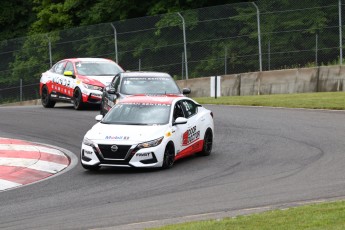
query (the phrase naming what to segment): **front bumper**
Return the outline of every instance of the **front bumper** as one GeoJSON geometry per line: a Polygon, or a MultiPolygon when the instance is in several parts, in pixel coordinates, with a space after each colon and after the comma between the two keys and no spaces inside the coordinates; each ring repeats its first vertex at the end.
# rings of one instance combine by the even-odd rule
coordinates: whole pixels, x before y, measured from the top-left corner
{"type": "Polygon", "coordinates": [[[96,104],[100,104],[101,102],[102,96],[102,92],[97,90],[84,90],[82,93],[83,102],[85,103],[96,104]]]}
{"type": "Polygon", "coordinates": [[[92,166],[98,166],[121,167],[141,167],[148,168],[161,167],[164,151],[165,150],[161,151],[161,146],[159,145],[151,148],[135,149],[137,145],[118,145],[120,150],[113,153],[110,149],[113,144],[95,144],[92,146],[82,144],[81,153],[80,151],[81,157],[80,157],[82,164],[92,166]]]}

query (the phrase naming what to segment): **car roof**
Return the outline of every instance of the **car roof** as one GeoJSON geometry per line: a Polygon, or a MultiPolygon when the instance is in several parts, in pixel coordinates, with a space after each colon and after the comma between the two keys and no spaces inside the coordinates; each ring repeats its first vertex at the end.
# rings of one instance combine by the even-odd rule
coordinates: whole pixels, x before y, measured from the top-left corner
{"type": "Polygon", "coordinates": [[[66,58],[68,59],[63,59],[65,60],[73,62],[77,62],[81,61],[88,62],[114,62],[110,59],[102,58],[66,58]]]}
{"type": "Polygon", "coordinates": [[[172,76],[167,73],[163,72],[146,71],[135,71],[131,72],[124,72],[120,74],[124,77],[170,77],[172,76]]]}
{"type": "Polygon", "coordinates": [[[118,103],[123,104],[137,104],[135,103],[142,104],[163,104],[170,105],[177,99],[179,99],[188,98],[182,95],[167,94],[165,95],[136,95],[130,96],[125,98],[118,103]]]}

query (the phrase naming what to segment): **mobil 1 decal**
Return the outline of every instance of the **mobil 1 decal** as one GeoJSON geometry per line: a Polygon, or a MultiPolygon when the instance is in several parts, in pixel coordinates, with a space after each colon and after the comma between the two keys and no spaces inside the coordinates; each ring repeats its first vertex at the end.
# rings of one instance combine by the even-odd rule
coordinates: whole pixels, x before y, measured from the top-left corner
{"type": "Polygon", "coordinates": [[[186,131],[183,135],[183,141],[182,145],[185,146],[190,144],[194,142],[200,138],[200,130],[197,130],[196,126],[195,126],[191,128],[186,131]]]}

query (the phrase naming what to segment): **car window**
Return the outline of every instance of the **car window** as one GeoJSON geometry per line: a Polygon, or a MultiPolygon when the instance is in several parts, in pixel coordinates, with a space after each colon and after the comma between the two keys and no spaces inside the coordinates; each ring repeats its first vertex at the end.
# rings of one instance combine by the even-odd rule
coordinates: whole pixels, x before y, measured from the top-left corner
{"type": "Polygon", "coordinates": [[[170,77],[124,77],[121,84],[120,91],[123,94],[131,95],[136,94],[179,94],[180,90],[173,79],[170,77]]]}
{"type": "Polygon", "coordinates": [[[113,62],[104,62],[96,61],[98,62],[86,61],[79,61],[81,62],[76,62],[76,68],[78,73],[82,75],[89,76],[113,76],[117,74],[122,71],[118,65],[113,62]]]}
{"type": "Polygon", "coordinates": [[[177,102],[174,107],[173,118],[174,122],[178,117],[185,117],[184,114],[182,107],[180,103],[181,102],[177,102]]]}
{"type": "Polygon", "coordinates": [[[198,106],[192,101],[188,100],[184,100],[182,103],[183,108],[186,116],[186,118],[188,118],[196,114],[197,112],[197,108],[198,106]]]}
{"type": "Polygon", "coordinates": [[[66,66],[64,71],[71,71],[74,76],[74,70],[72,62],[67,62],[66,66]]]}
{"type": "Polygon", "coordinates": [[[120,81],[120,76],[118,75],[116,75],[113,79],[110,85],[111,87],[112,88],[113,88],[117,91],[120,81]]]}
{"type": "Polygon", "coordinates": [[[116,104],[106,115],[102,121],[103,123],[114,124],[142,125],[158,125],[167,124],[169,120],[170,110],[170,105],[160,104],[141,103],[137,103],[131,104],[122,103],[120,104],[116,104]]]}
{"type": "Polygon", "coordinates": [[[53,66],[52,71],[58,74],[63,74],[64,68],[66,62],[64,61],[60,61],[62,62],[59,62],[53,66]]]}

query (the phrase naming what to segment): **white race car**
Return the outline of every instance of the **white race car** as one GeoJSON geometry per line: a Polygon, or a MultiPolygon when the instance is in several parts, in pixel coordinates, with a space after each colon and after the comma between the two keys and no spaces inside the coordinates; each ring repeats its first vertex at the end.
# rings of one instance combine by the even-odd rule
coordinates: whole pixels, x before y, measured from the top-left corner
{"type": "Polygon", "coordinates": [[[214,134],[214,128],[213,113],[191,99],[183,96],[174,95],[154,96],[148,96],[139,95],[127,97],[114,106],[104,117],[101,115],[96,116],[97,123],[88,131],[84,137],[81,148],[81,164],[85,169],[92,170],[97,170],[102,166],[125,167],[153,167],[171,168],[176,160],[195,154],[206,156],[210,154],[212,149],[214,134]]]}

